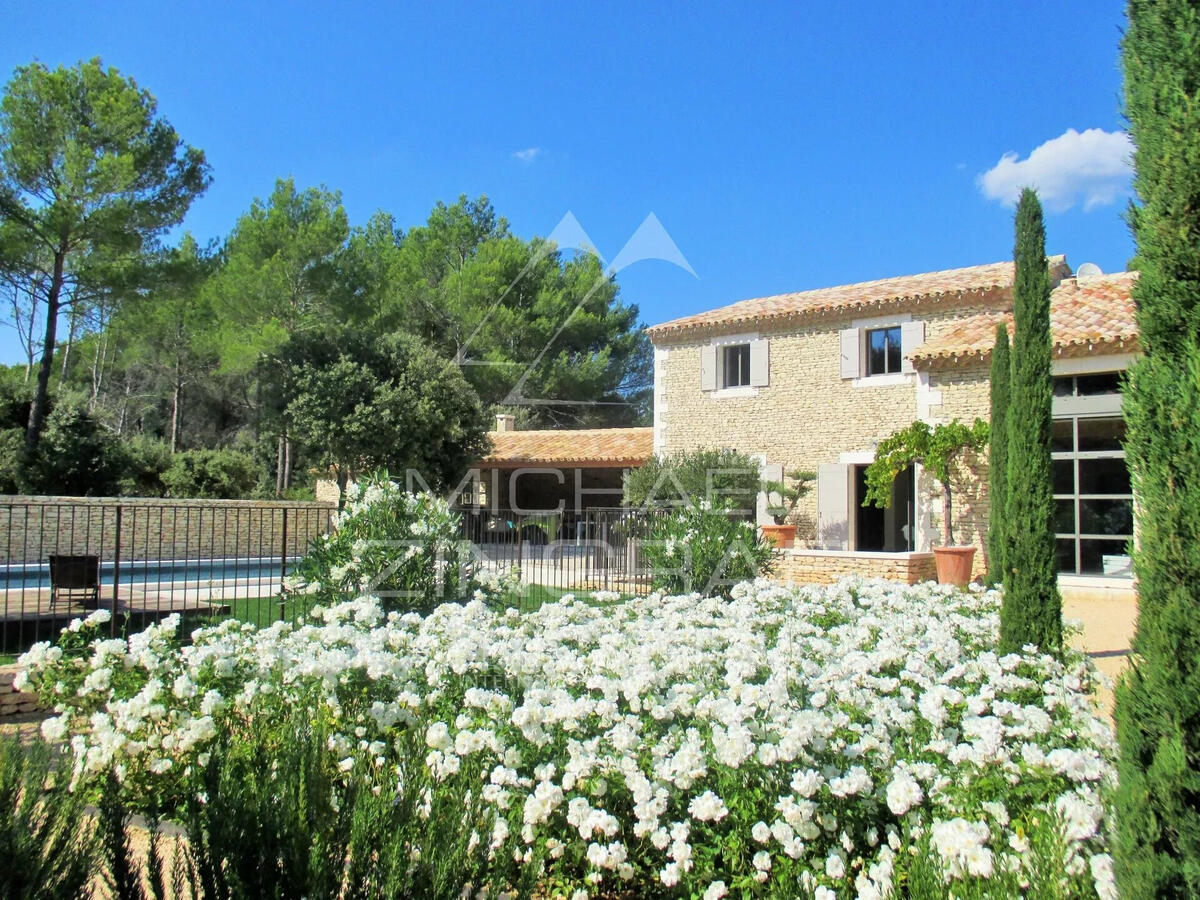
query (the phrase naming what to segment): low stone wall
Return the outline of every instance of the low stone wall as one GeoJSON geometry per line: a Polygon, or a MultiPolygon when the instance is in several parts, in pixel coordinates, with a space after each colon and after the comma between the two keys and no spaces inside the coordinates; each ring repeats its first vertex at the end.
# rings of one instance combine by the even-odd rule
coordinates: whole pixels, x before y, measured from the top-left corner
{"type": "Polygon", "coordinates": [[[266,501],[184,500],[149,498],[91,498],[0,495],[0,564],[45,563],[48,554],[98,555],[103,561],[115,558],[118,540],[121,558],[157,560],[270,557],[303,555],[312,539],[325,532],[335,507],[331,504],[266,501]],[[117,524],[118,508],[121,513],[119,535],[117,524]]]}
{"type": "Polygon", "coordinates": [[[937,578],[933,553],[867,553],[838,551],[792,549],[776,551],[774,576],[776,580],[800,583],[828,584],[848,575],[878,578],[910,584],[915,584],[937,578]]]}
{"type": "Polygon", "coordinates": [[[18,692],[13,687],[13,681],[19,669],[15,666],[0,667],[0,722],[7,718],[27,715],[38,712],[40,708],[37,697],[33,694],[18,692]]]}

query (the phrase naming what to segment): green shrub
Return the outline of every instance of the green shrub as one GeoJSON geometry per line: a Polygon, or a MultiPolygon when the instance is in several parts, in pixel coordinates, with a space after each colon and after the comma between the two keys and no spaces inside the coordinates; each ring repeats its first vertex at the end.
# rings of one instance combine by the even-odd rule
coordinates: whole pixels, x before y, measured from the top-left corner
{"type": "Polygon", "coordinates": [[[336,519],[336,530],[316,540],[295,571],[296,589],[308,593],[317,603],[339,603],[352,596],[367,594],[379,597],[386,608],[427,611],[440,604],[468,599],[481,587],[474,578],[470,545],[462,539],[460,520],[444,500],[427,493],[408,493],[380,473],[348,488],[346,506],[336,519]]]}
{"type": "Polygon", "coordinates": [[[23,492],[34,494],[71,496],[111,496],[117,493],[120,470],[120,452],[115,440],[80,403],[60,403],[49,413],[38,447],[31,456],[25,456],[20,467],[20,486],[23,492]]]}
{"type": "Polygon", "coordinates": [[[176,454],[172,457],[170,465],[161,477],[169,498],[242,499],[253,497],[260,480],[261,472],[253,457],[242,451],[223,449],[210,450],[191,450],[176,454]]]}
{"type": "Polygon", "coordinates": [[[672,594],[696,593],[726,596],[733,584],[755,578],[769,570],[773,553],[772,546],[763,540],[753,522],[703,503],[662,514],[651,527],[650,538],[643,546],[643,555],[650,568],[653,588],[672,594]]]}
{"type": "Polygon", "coordinates": [[[77,898],[87,897],[95,857],[94,830],[84,814],[86,804],[82,793],[72,793],[68,788],[69,778],[66,773],[54,774],[50,749],[39,741],[23,747],[15,738],[0,739],[0,861],[0,896],[7,900],[77,898]]]}
{"type": "Polygon", "coordinates": [[[760,486],[760,468],[758,462],[748,455],[731,449],[707,449],[653,457],[642,466],[629,471],[624,482],[624,500],[628,505],[643,507],[667,507],[694,506],[705,500],[718,507],[750,511],[754,509],[760,486]]]}
{"type": "Polygon", "coordinates": [[[172,464],[172,455],[167,444],[160,440],[144,436],[137,436],[119,444],[116,451],[120,469],[119,490],[120,496],[161,497],[167,493],[162,477],[172,464]]]}
{"type": "Polygon", "coordinates": [[[8,428],[0,431],[0,493],[7,494],[17,494],[21,492],[22,459],[24,451],[25,432],[23,428],[8,428]]]}

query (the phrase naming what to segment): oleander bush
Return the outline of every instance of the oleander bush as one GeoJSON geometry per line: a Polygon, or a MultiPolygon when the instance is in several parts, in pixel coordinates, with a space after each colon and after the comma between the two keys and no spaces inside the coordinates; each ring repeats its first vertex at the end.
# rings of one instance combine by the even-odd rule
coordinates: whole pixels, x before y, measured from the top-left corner
{"type": "Polygon", "coordinates": [[[700,501],[697,505],[683,507],[656,517],[652,523],[648,540],[642,546],[642,554],[649,569],[653,588],[672,594],[699,593],[703,595],[727,596],[734,586],[763,574],[770,568],[774,548],[759,534],[754,523],[736,514],[700,501]]]}
{"type": "Polygon", "coordinates": [[[451,859],[454,891],[566,898],[1102,897],[1113,898],[1105,799],[1113,781],[1111,729],[1088,699],[1094,672],[1081,654],[997,653],[999,593],[848,579],[831,586],[788,587],[761,580],[740,584],[727,599],[662,595],[601,607],[566,596],[524,616],[476,601],[438,606],[426,616],[387,610],[369,596],[325,607],[300,624],[278,623],[262,630],[234,621],[196,631],[183,643],[172,618],[126,640],[100,637],[97,619],[78,623],[57,646],[38,644],[23,657],[24,681],[56,708],[42,732],[71,747],[64,769],[78,791],[119,790],[125,799],[189,824],[190,835],[217,827],[245,829],[219,841],[223,871],[284,865],[294,851],[250,846],[272,777],[290,798],[303,786],[325,824],[310,827],[338,847],[355,847],[356,798],[377,797],[371,834],[398,833],[396,841],[368,838],[395,878],[373,896],[406,896],[401,883],[411,869],[451,859]]]}
{"type": "Polygon", "coordinates": [[[470,544],[463,537],[459,518],[445,500],[427,492],[408,493],[383,474],[376,474],[348,487],[346,507],[334,518],[332,532],[316,540],[288,583],[290,590],[310,594],[312,602],[331,604],[365,593],[378,597],[385,608],[426,612],[442,603],[489,597],[504,591],[507,583],[476,569],[470,544]]]}

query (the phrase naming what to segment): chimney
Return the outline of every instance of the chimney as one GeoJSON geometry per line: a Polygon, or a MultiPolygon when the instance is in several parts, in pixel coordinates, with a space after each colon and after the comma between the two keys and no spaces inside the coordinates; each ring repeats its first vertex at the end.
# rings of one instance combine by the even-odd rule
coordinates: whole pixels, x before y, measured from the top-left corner
{"type": "Polygon", "coordinates": [[[511,414],[496,414],[496,426],[495,430],[498,432],[510,432],[516,430],[515,423],[515,416],[511,414]]]}

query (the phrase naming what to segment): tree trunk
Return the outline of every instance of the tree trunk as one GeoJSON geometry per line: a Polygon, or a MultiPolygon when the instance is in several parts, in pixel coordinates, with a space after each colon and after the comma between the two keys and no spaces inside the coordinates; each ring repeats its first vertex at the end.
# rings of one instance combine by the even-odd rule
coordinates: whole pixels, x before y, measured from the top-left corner
{"type": "Polygon", "coordinates": [[[291,471],[293,462],[292,443],[285,433],[284,446],[284,460],[283,483],[283,489],[286,490],[290,487],[291,471]]]}
{"type": "Polygon", "coordinates": [[[343,510],[345,505],[345,497],[349,471],[339,465],[336,469],[336,481],[338,489],[338,508],[339,512],[343,510]]]}
{"type": "Polygon", "coordinates": [[[943,486],[944,493],[943,498],[944,540],[945,546],[954,546],[955,544],[952,526],[952,499],[950,486],[947,484],[943,486]]]}
{"type": "Polygon", "coordinates": [[[77,315],[76,307],[73,302],[69,313],[68,326],[68,335],[64,350],[61,368],[61,379],[65,381],[67,374],[69,362],[75,334],[77,315]]]}
{"type": "Polygon", "coordinates": [[[105,331],[97,342],[92,367],[92,388],[88,406],[89,411],[94,411],[103,383],[104,367],[107,355],[107,332],[105,331]]]}
{"type": "Polygon", "coordinates": [[[117,422],[116,432],[119,438],[124,435],[128,411],[129,399],[131,388],[129,380],[127,376],[124,382],[124,390],[120,405],[120,410],[117,422]]]}
{"type": "Polygon", "coordinates": [[[181,429],[180,412],[182,389],[182,374],[178,358],[176,362],[172,399],[172,409],[170,443],[169,449],[171,454],[175,454],[178,450],[181,429]]]}
{"type": "Polygon", "coordinates": [[[26,452],[35,452],[39,444],[46,416],[46,409],[48,397],[48,387],[51,374],[61,293],[63,286],[66,249],[61,246],[55,254],[53,275],[47,298],[47,317],[42,356],[39,367],[35,392],[31,406],[25,441],[26,452]]]}
{"type": "Polygon", "coordinates": [[[277,450],[276,473],[275,492],[276,496],[282,495],[283,485],[284,461],[284,437],[280,433],[277,443],[277,450]]]}

